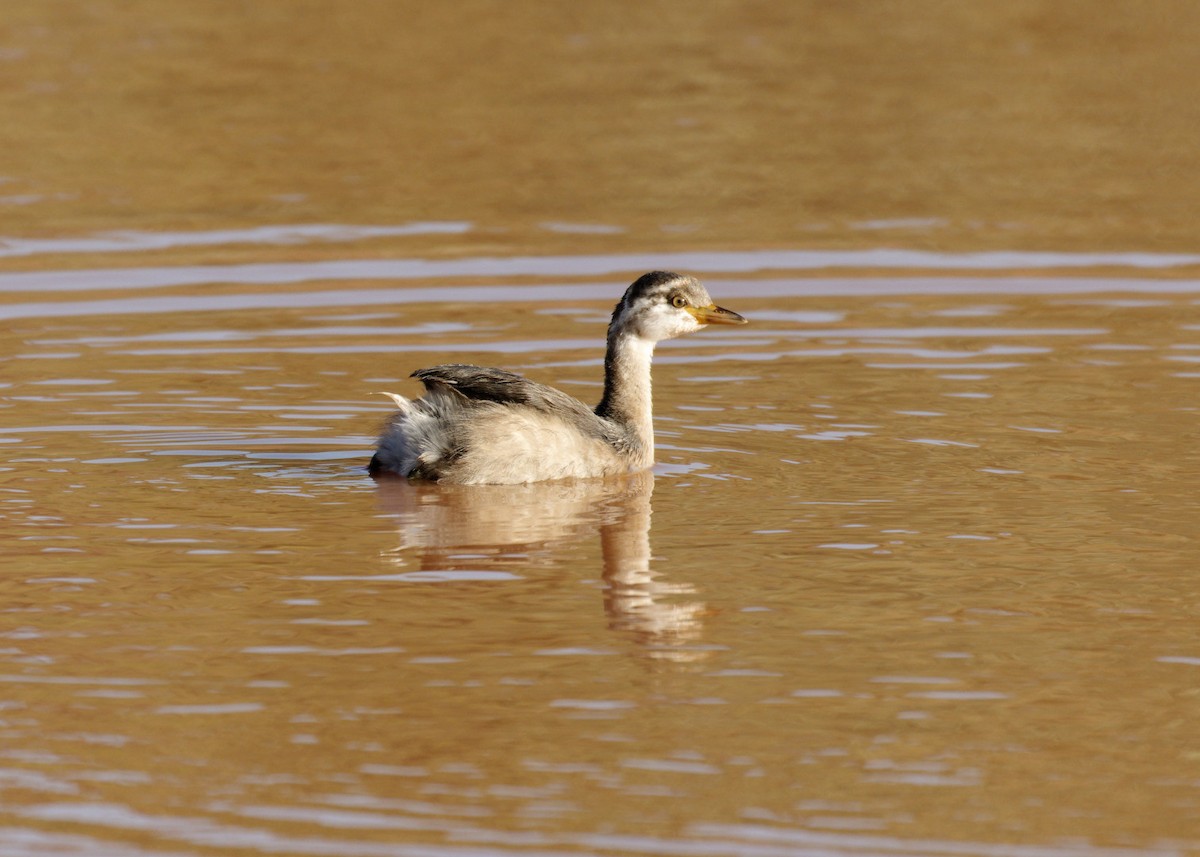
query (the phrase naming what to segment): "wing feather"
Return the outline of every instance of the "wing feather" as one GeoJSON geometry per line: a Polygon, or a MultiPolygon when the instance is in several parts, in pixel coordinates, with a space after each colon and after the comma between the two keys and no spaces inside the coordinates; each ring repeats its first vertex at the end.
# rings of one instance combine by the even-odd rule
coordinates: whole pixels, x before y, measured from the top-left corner
{"type": "Polygon", "coordinates": [[[411,376],[423,382],[427,389],[432,390],[436,387],[449,388],[468,399],[508,403],[527,404],[528,392],[525,388],[529,386],[539,386],[517,374],[503,370],[463,364],[445,364],[415,371],[411,376]]]}
{"type": "Polygon", "coordinates": [[[411,376],[422,381],[430,392],[453,391],[467,400],[528,407],[564,420],[586,434],[613,444],[619,444],[627,434],[609,421],[597,416],[593,410],[578,400],[552,387],[531,381],[518,374],[504,370],[464,364],[445,364],[415,371],[411,376]]]}

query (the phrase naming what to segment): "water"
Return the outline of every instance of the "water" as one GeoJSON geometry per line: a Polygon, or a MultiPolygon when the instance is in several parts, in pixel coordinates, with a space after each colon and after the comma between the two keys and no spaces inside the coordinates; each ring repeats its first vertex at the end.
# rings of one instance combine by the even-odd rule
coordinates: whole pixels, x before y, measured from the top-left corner
{"type": "Polygon", "coordinates": [[[372,482],[364,473],[374,431],[389,410],[378,389],[414,392],[409,370],[449,359],[499,363],[589,399],[597,398],[605,315],[628,276],[602,286],[591,275],[603,258],[561,259],[562,283],[545,287],[506,267],[470,287],[365,278],[336,289],[250,280],[201,297],[160,293],[190,275],[105,289],[104,305],[77,298],[90,272],[63,273],[62,289],[5,292],[10,357],[3,395],[3,669],[5,835],[12,853],[498,854],[503,853],[906,853],[1035,854],[1184,853],[1200,838],[1190,716],[1199,661],[1191,589],[1195,552],[1199,284],[1187,279],[928,276],[915,269],[896,279],[814,277],[765,252],[740,280],[695,266],[720,301],[753,319],[744,329],[709,331],[661,346],[655,368],[659,463],[651,475],[611,482],[462,488],[372,482]]]}
{"type": "Polygon", "coordinates": [[[3,857],[166,857],[267,854],[396,857],[538,855],[1162,857],[1200,853],[1196,489],[1200,356],[1195,7],[1191,4],[758,4],[270,4],[9,0],[0,27],[0,841],[3,857]],[[610,482],[462,488],[371,481],[364,470],[391,391],[416,394],[410,371],[449,360],[505,366],[589,400],[599,399],[604,323],[624,286],[656,267],[694,274],[752,323],[663,344],[654,363],[658,461],[652,473],[610,482]]]}

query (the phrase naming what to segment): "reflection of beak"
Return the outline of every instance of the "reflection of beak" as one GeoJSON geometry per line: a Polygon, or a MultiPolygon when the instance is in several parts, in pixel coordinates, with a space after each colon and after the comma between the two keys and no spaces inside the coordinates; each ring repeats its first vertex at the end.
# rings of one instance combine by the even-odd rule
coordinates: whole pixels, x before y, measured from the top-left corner
{"type": "Polygon", "coordinates": [[[734,312],[715,305],[710,305],[706,307],[686,307],[687,311],[701,324],[747,324],[747,319],[734,312]]]}

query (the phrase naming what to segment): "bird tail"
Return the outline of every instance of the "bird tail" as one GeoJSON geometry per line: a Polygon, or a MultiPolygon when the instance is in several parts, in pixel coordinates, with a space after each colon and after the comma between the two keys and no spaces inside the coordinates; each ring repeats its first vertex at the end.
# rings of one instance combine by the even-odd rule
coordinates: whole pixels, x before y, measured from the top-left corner
{"type": "Polygon", "coordinates": [[[384,391],[380,391],[376,394],[385,396],[391,399],[399,410],[403,413],[407,413],[411,408],[412,402],[406,398],[398,394],[384,391]]]}

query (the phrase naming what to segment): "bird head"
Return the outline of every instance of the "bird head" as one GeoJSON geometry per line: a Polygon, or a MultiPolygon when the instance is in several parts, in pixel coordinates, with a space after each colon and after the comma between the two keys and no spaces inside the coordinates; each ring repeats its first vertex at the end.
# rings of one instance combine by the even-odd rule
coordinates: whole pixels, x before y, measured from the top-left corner
{"type": "Polygon", "coordinates": [[[627,290],[615,309],[609,329],[609,336],[628,334],[654,342],[694,332],[709,324],[744,324],[747,320],[736,313],[715,305],[704,286],[694,278],[670,272],[656,271],[641,276],[627,290]]]}

